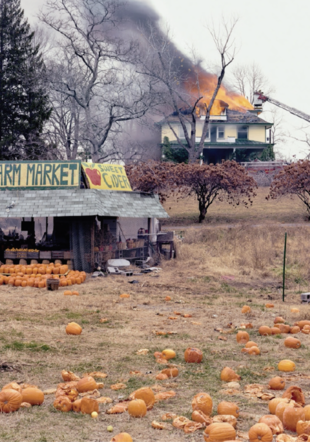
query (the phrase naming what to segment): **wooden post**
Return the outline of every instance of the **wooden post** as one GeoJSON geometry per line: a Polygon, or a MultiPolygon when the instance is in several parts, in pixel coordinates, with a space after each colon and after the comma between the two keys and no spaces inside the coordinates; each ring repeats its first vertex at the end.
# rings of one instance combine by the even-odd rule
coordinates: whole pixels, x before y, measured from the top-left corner
{"type": "Polygon", "coordinates": [[[282,299],[283,303],[285,300],[285,274],[286,256],[286,251],[287,237],[287,233],[285,233],[284,249],[283,266],[283,284],[282,299]]]}

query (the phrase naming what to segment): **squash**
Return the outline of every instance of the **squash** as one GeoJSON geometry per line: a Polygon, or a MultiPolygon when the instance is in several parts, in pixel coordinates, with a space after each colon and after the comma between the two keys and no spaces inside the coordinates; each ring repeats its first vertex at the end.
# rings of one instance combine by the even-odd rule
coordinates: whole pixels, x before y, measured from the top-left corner
{"type": "Polygon", "coordinates": [[[281,334],[280,328],[278,327],[271,327],[271,334],[273,335],[277,335],[281,334]]]}
{"type": "Polygon", "coordinates": [[[203,355],[202,351],[197,348],[187,348],[184,354],[184,356],[185,362],[190,363],[198,363],[202,362],[203,356],[203,355]]]}
{"type": "Polygon", "coordinates": [[[70,335],[80,335],[82,332],[82,327],[78,324],[74,322],[72,322],[68,324],[66,328],[66,333],[70,335]]]}
{"type": "Polygon", "coordinates": [[[93,377],[91,376],[86,376],[78,381],[75,388],[79,393],[83,393],[97,389],[97,383],[93,377]]]}
{"type": "Polygon", "coordinates": [[[81,403],[82,399],[78,399],[74,401],[72,405],[72,410],[75,412],[80,412],[81,410],[81,403]]]}
{"type": "Polygon", "coordinates": [[[289,400],[292,400],[301,406],[304,406],[305,404],[305,398],[301,388],[297,386],[291,386],[283,393],[282,398],[285,398],[289,400]]]}
{"type": "Polygon", "coordinates": [[[170,349],[166,349],[162,351],[162,355],[165,359],[169,360],[175,358],[176,356],[176,354],[174,350],[170,349]]]}
{"type": "Polygon", "coordinates": [[[293,400],[288,402],[279,402],[278,406],[277,404],[275,415],[283,422],[283,415],[285,408],[290,407],[292,407],[294,404],[293,400]]]}
{"type": "Polygon", "coordinates": [[[203,434],[206,442],[221,442],[235,440],[236,436],[236,431],[233,426],[228,423],[213,423],[209,425],[208,425],[205,430],[203,434]]]}
{"type": "Polygon", "coordinates": [[[221,380],[226,382],[237,381],[241,379],[241,378],[235,371],[228,367],[225,367],[221,372],[221,380]]]}
{"type": "Polygon", "coordinates": [[[273,438],[273,435],[272,431],[269,426],[265,423],[260,423],[253,425],[250,429],[248,434],[249,440],[251,442],[272,442],[273,438]]]}
{"type": "Polygon", "coordinates": [[[279,323],[278,325],[277,323],[277,326],[280,330],[281,333],[290,333],[291,327],[288,325],[279,323]]]}
{"type": "Polygon", "coordinates": [[[296,334],[300,332],[300,327],[296,326],[292,326],[290,330],[291,335],[292,334],[296,334]]]}
{"type": "Polygon", "coordinates": [[[250,340],[250,338],[249,334],[245,331],[238,331],[237,336],[236,334],[236,339],[238,343],[245,344],[250,340]]]}
{"type": "Polygon", "coordinates": [[[268,425],[268,426],[271,430],[273,434],[280,434],[284,431],[282,422],[280,420],[277,416],[273,415],[265,415],[260,418],[259,423],[263,423],[268,425]]]}
{"type": "Polygon", "coordinates": [[[302,330],[305,325],[310,325],[310,320],[302,320],[297,322],[293,325],[295,325],[299,326],[301,330],[302,330]]]}
{"type": "Polygon", "coordinates": [[[250,313],[251,311],[251,310],[250,306],[244,305],[241,310],[242,315],[243,314],[250,313]]]}
{"type": "Polygon", "coordinates": [[[305,419],[306,421],[310,421],[310,405],[306,405],[304,408],[305,414],[305,419]]]}
{"type": "Polygon", "coordinates": [[[310,421],[304,420],[306,421],[299,420],[296,425],[296,429],[297,435],[304,434],[310,435],[310,421]]]}
{"type": "Polygon", "coordinates": [[[112,438],[110,442],[133,442],[133,440],[129,434],[127,433],[119,433],[112,438]]]}
{"type": "Polygon", "coordinates": [[[151,388],[147,387],[143,387],[133,392],[129,397],[131,399],[141,399],[145,402],[147,409],[148,410],[152,409],[155,403],[155,397],[154,393],[151,388]]]}
{"type": "Polygon", "coordinates": [[[55,408],[60,411],[64,412],[68,412],[72,410],[72,403],[68,397],[66,396],[61,396],[57,398],[56,398],[53,404],[54,408],[55,408]]]}
{"type": "Polygon", "coordinates": [[[99,412],[99,406],[98,401],[92,398],[83,397],[81,400],[80,406],[80,410],[82,414],[91,414],[94,412],[99,412]]]}
{"type": "Polygon", "coordinates": [[[141,399],[135,399],[129,402],[127,410],[131,417],[141,417],[145,416],[147,412],[147,408],[145,402],[141,399]]]}
{"type": "Polygon", "coordinates": [[[22,391],[22,402],[26,402],[31,404],[32,405],[41,405],[44,401],[44,394],[40,389],[36,388],[27,388],[23,390],[22,391]]]}
{"type": "Polygon", "coordinates": [[[296,367],[294,362],[290,360],[281,360],[278,365],[278,369],[279,371],[290,372],[295,371],[295,369],[296,367]]]}
{"type": "Polygon", "coordinates": [[[270,327],[266,326],[261,326],[258,331],[260,335],[265,336],[271,335],[272,333],[270,327]]]}
{"type": "Polygon", "coordinates": [[[177,377],[179,373],[179,371],[177,367],[172,367],[170,368],[162,369],[161,374],[168,376],[166,377],[169,378],[177,377]]]}
{"type": "Polygon", "coordinates": [[[304,421],[305,419],[305,413],[302,407],[297,404],[293,404],[295,405],[287,407],[284,409],[283,416],[283,424],[285,429],[295,432],[296,430],[297,422],[301,420],[304,421]]]}
{"type": "Polygon", "coordinates": [[[284,398],[280,398],[278,397],[269,401],[268,406],[269,410],[271,414],[275,414],[276,413],[276,409],[277,405],[281,402],[289,403],[289,400],[284,398]]]}
{"type": "Polygon", "coordinates": [[[279,316],[274,319],[274,324],[286,323],[285,322],[285,320],[283,319],[284,318],[279,316]]]}
{"type": "Polygon", "coordinates": [[[202,423],[206,425],[210,425],[212,422],[212,418],[203,413],[201,410],[194,410],[191,417],[194,422],[197,422],[202,423]]]}
{"type": "Polygon", "coordinates": [[[254,346],[258,347],[258,345],[253,341],[248,341],[245,346],[245,348],[250,348],[254,346]]]}
{"type": "Polygon", "coordinates": [[[22,393],[22,387],[18,384],[16,382],[12,382],[10,383],[5,385],[2,389],[3,390],[8,389],[12,389],[18,391],[20,393],[22,393]]]}
{"type": "Polygon", "coordinates": [[[285,387],[285,380],[282,378],[278,376],[273,378],[269,381],[269,387],[267,388],[274,390],[283,390],[285,387]]]}
{"type": "Polygon", "coordinates": [[[192,400],[192,409],[193,411],[198,410],[202,411],[205,415],[210,416],[212,412],[213,404],[212,398],[211,398],[209,394],[201,392],[203,393],[200,393],[196,394],[192,400]]]}
{"type": "Polygon", "coordinates": [[[0,412],[8,413],[16,411],[20,408],[22,401],[22,395],[17,391],[13,389],[5,389],[0,392],[0,412]]]}
{"type": "Polygon", "coordinates": [[[239,416],[240,410],[237,404],[232,402],[223,401],[218,404],[217,411],[218,415],[231,415],[236,417],[237,419],[239,416]]]}

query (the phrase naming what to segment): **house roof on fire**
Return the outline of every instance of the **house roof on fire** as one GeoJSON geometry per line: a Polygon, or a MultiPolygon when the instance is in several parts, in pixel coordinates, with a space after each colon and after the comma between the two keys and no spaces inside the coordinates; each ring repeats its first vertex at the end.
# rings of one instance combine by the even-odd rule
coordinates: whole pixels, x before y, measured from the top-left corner
{"type": "Polygon", "coordinates": [[[140,192],[127,192],[103,190],[91,189],[60,189],[56,190],[43,190],[5,191],[0,191],[0,217],[14,218],[27,217],[71,217],[92,216],[146,218],[167,218],[168,216],[159,201],[158,196],[140,192]]]}
{"type": "MultiPolygon", "coordinates": [[[[255,113],[250,111],[243,112],[235,111],[237,110],[226,109],[226,114],[227,118],[225,120],[221,119],[217,119],[213,116],[211,120],[210,119],[210,124],[216,123],[225,124],[260,124],[268,127],[272,127],[272,124],[258,117],[255,113]]],[[[179,119],[175,112],[169,116],[170,117],[165,118],[157,123],[159,125],[164,125],[167,121],[171,122],[175,122],[179,123],[179,119]]],[[[188,114],[188,112],[184,111],[184,115],[188,114]]]]}

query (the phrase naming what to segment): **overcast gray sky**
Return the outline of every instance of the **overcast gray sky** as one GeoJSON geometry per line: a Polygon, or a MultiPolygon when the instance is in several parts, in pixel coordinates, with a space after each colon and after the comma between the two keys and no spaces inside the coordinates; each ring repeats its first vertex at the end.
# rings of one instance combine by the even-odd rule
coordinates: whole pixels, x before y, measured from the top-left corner
{"type": "MultiPolygon", "coordinates": [[[[190,47],[195,47],[198,54],[210,63],[216,63],[218,59],[211,39],[205,27],[212,20],[216,23],[220,23],[221,17],[238,16],[239,20],[235,34],[238,48],[238,52],[234,64],[256,62],[275,88],[273,97],[310,115],[309,49],[310,45],[310,0],[263,0],[257,1],[249,0],[142,0],[140,2],[150,4],[162,17],[163,26],[168,24],[172,32],[174,42],[186,53],[190,47]]],[[[284,128],[298,138],[302,138],[301,126],[307,126],[304,121],[283,112],[284,128]]],[[[286,157],[291,156],[304,157],[307,146],[303,143],[289,141],[284,145],[279,147],[280,153],[286,157]]],[[[39,8],[44,8],[44,0],[21,0],[21,4],[27,17],[31,23],[35,22],[39,8]]]]}

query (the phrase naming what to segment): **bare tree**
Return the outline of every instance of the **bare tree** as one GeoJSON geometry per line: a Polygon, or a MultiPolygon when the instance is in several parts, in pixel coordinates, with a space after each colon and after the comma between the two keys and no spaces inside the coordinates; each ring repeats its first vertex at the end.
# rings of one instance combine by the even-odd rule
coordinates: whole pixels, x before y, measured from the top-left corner
{"type": "Polygon", "coordinates": [[[140,61],[139,72],[155,81],[159,95],[161,95],[159,113],[165,117],[170,116],[172,112],[182,127],[184,138],[179,134],[168,118],[166,120],[179,145],[187,151],[189,156],[189,162],[193,163],[202,154],[209,127],[211,111],[224,78],[228,66],[233,62],[235,54],[235,45],[233,33],[238,20],[234,19],[229,21],[223,20],[219,31],[212,27],[208,28],[220,57],[220,67],[218,75],[214,75],[204,72],[199,63],[195,65],[186,57],[178,51],[171,41],[169,31],[164,33],[150,26],[146,35],[147,52],[140,61]],[[202,125],[202,134],[198,143],[197,141],[197,125],[201,123],[200,108],[205,116],[202,125]],[[205,96],[209,97],[208,102],[203,104],[203,100],[205,96]],[[209,80],[207,87],[204,81],[207,76],[209,80]]]}
{"type": "Polygon", "coordinates": [[[269,94],[274,92],[274,88],[269,82],[267,78],[263,73],[259,65],[253,62],[252,64],[245,64],[236,66],[232,71],[231,82],[235,90],[239,93],[247,98],[252,105],[254,101],[254,93],[257,91],[262,90],[267,97],[269,94]]]}
{"type": "MultiPolygon", "coordinates": [[[[54,59],[64,58],[70,61],[71,74],[58,76],[58,81],[54,76],[53,87],[55,92],[61,95],[60,105],[53,115],[62,121],[65,117],[63,113],[63,103],[69,104],[70,110],[66,117],[66,126],[62,138],[67,135],[65,130],[74,128],[73,132],[79,131],[79,141],[85,150],[89,150],[91,156],[94,161],[101,161],[114,154],[113,143],[108,142],[120,132],[122,123],[131,120],[142,118],[152,105],[154,98],[152,81],[147,81],[136,72],[134,63],[138,48],[137,42],[131,41],[122,41],[116,35],[116,28],[119,24],[117,13],[122,4],[115,0],[48,0],[46,5],[40,16],[41,20],[58,35],[59,39],[57,47],[53,55],[54,59]],[[81,127],[81,120],[76,119],[82,112],[85,126],[81,127]],[[77,114],[76,109],[80,109],[81,113],[77,114]]],[[[73,150],[69,155],[76,153],[76,145],[73,150]]],[[[70,135],[70,151],[72,147],[70,135]]]]}

